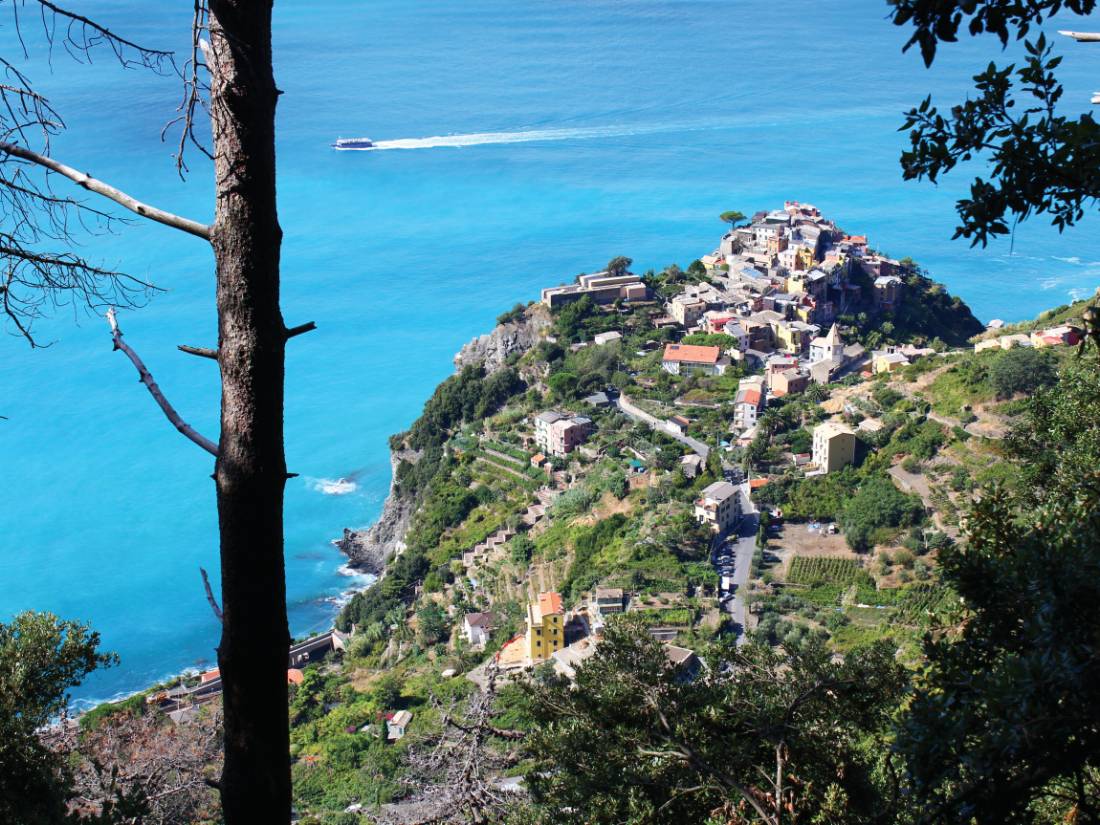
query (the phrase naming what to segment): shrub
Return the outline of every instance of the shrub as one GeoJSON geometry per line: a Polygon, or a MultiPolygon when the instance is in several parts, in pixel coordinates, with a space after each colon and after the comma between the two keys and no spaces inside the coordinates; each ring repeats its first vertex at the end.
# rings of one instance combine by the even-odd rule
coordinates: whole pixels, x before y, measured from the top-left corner
{"type": "Polygon", "coordinates": [[[496,320],[497,325],[501,325],[515,322],[523,319],[525,312],[525,306],[521,303],[516,303],[512,309],[498,316],[496,320]]]}
{"type": "Polygon", "coordinates": [[[918,497],[901,493],[887,477],[875,476],[865,481],[856,493],[846,502],[840,515],[840,522],[850,547],[858,552],[865,552],[873,546],[877,533],[885,528],[905,527],[920,523],[923,519],[923,507],[918,497]]]}
{"type": "Polygon", "coordinates": [[[1017,347],[1001,354],[994,362],[990,370],[990,380],[998,398],[1009,398],[1019,393],[1030,394],[1039,388],[1053,385],[1057,379],[1053,356],[1048,351],[1031,348],[1017,347]]]}
{"type": "Polygon", "coordinates": [[[893,556],[894,563],[900,565],[905,568],[912,568],[914,564],[915,558],[914,554],[908,549],[899,549],[893,556]]]}

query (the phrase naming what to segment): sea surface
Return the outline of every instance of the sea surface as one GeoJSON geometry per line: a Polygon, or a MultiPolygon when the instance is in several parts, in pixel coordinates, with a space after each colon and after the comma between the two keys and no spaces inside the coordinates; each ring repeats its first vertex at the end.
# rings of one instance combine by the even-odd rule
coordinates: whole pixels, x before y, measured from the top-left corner
{"type": "MultiPolygon", "coordinates": [[[[961,169],[937,187],[900,180],[901,112],[930,92],[947,103],[964,98],[971,75],[1002,55],[995,41],[968,41],[944,49],[932,72],[901,48],[906,35],[886,20],[886,4],[869,0],[464,0],[460,2],[279,0],[276,11],[280,215],[283,228],[283,308],[288,325],[315,320],[319,329],[289,345],[286,414],[289,469],[286,558],[292,632],[302,634],[329,626],[343,592],[366,581],[347,577],[331,538],[376,519],[390,479],[386,437],[410,424],[466,339],[489,330],[498,313],[621,253],[634,258],[636,270],[689,262],[717,246],[723,210],[779,207],[786,198],[809,201],[889,255],[914,257],[971,304],[980,318],[1016,320],[1093,291],[1100,282],[1100,241],[1095,220],[1061,236],[1036,218],[985,251],[952,240],[953,208],[973,172],[961,169]],[[384,143],[381,151],[335,153],[331,140],[364,135],[384,143]],[[327,496],[325,482],[353,479],[354,492],[327,496]]],[[[73,692],[83,702],[132,692],[160,677],[212,662],[219,630],[204,597],[199,568],[208,569],[219,589],[212,461],[168,425],[111,341],[103,319],[64,307],[36,331],[51,347],[33,352],[15,336],[0,340],[0,584],[0,621],[30,607],[89,622],[122,661],[73,692]]],[[[22,22],[29,55],[24,60],[7,5],[0,9],[0,53],[26,71],[66,119],[68,129],[53,145],[54,155],[161,207],[206,221],[212,217],[211,167],[194,151],[186,181],[178,177],[160,131],[179,103],[179,80],[120,67],[105,53],[78,65],[57,45],[51,59],[32,16],[22,22]]],[[[202,242],[166,228],[138,223],[107,237],[81,237],[82,253],[163,286],[142,310],[121,313],[122,329],[186,420],[216,438],[218,387],[215,364],[176,352],[176,344],[215,345],[212,258],[202,242]]],[[[186,51],[191,3],[85,0],[79,9],[143,44],[186,51]]],[[[1095,82],[1100,52],[1063,43],[1067,110],[1084,109],[1095,82]]]]}

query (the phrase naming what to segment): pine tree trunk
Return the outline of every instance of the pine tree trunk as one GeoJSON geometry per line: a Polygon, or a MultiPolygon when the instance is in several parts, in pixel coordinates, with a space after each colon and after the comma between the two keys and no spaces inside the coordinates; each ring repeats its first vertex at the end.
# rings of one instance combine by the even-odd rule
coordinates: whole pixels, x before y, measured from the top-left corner
{"type": "Polygon", "coordinates": [[[274,120],[278,93],[273,78],[271,43],[272,0],[210,0],[211,108],[216,180],[216,210],[211,239],[217,266],[216,296],[219,322],[219,359],[222,383],[221,429],[215,473],[220,535],[224,624],[217,656],[224,687],[225,760],[220,787],[226,825],[288,823],[291,803],[286,675],[288,642],[283,549],[283,501],[286,471],[283,443],[283,412],[285,329],[279,306],[279,267],[281,236],[276,207],[274,120]]]}

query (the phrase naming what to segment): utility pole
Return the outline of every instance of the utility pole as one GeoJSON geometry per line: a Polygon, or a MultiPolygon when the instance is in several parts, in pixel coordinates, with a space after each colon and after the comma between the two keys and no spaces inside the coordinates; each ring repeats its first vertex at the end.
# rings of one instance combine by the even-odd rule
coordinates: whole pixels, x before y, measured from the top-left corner
{"type": "MultiPolygon", "coordinates": [[[[1071,38],[1078,42],[1100,43],[1100,32],[1078,32],[1065,30],[1061,30],[1057,33],[1071,38]]],[[[1100,92],[1094,92],[1091,98],[1091,103],[1095,105],[1100,105],[1100,92]]]]}

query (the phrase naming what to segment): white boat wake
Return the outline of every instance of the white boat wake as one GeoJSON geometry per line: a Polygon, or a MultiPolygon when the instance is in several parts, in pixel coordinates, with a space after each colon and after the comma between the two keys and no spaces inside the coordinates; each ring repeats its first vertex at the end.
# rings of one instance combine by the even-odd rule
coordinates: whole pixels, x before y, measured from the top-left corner
{"type": "Polygon", "coordinates": [[[376,141],[372,146],[357,151],[377,151],[401,149],[405,150],[445,147],[461,147],[492,144],[507,144],[544,141],[578,140],[650,134],[684,127],[663,125],[643,126],[631,126],[581,127],[504,132],[491,132],[376,141]]]}

